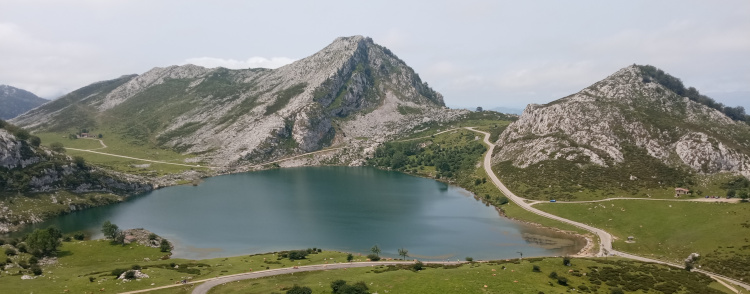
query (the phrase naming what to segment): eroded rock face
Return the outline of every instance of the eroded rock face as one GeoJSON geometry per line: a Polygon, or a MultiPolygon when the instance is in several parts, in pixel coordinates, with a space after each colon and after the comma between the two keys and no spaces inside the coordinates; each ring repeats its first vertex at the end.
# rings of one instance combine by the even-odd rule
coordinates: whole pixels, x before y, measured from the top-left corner
{"type": "Polygon", "coordinates": [[[545,105],[529,105],[517,121],[511,124],[497,141],[499,149],[493,157],[493,162],[512,161],[514,166],[524,168],[547,160],[562,159],[606,167],[621,164],[626,160],[623,150],[625,146],[633,146],[645,150],[647,154],[671,166],[686,165],[696,172],[705,173],[732,172],[750,176],[750,158],[747,152],[750,148],[750,128],[745,124],[733,121],[720,112],[679,96],[657,83],[646,83],[638,66],[630,66],[620,70],[609,77],[577,93],[545,105]]]}
{"type": "Polygon", "coordinates": [[[375,44],[372,39],[360,36],[341,37],[313,55],[277,69],[258,69],[230,70],[222,68],[206,68],[190,65],[155,68],[141,75],[124,77],[87,86],[14,120],[16,124],[39,130],[59,128],[66,115],[75,115],[88,124],[99,125],[98,117],[118,117],[119,129],[146,138],[152,138],[161,146],[199,155],[199,159],[216,166],[232,167],[256,164],[291,155],[309,152],[337,144],[354,145],[352,150],[369,147],[368,141],[380,141],[425,122],[449,120],[464,112],[445,109],[442,95],[433,90],[407,65],[386,48],[375,44]],[[369,140],[352,140],[357,137],[369,140]]]}

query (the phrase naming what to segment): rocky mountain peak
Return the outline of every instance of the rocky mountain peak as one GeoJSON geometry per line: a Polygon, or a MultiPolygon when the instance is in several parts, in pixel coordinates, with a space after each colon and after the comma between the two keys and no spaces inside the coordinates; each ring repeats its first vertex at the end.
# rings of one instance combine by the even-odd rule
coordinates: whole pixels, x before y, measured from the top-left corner
{"type": "Polygon", "coordinates": [[[206,68],[190,65],[155,68],[143,74],[93,84],[75,91],[47,106],[15,119],[14,123],[36,130],[67,132],[71,129],[95,128],[107,123],[109,129],[120,130],[122,137],[131,138],[138,144],[154,144],[161,148],[172,148],[180,152],[201,154],[201,159],[216,165],[240,165],[244,162],[261,162],[287,155],[313,151],[335,144],[363,144],[357,138],[372,138],[371,144],[425,122],[448,119],[458,113],[445,110],[442,95],[429,87],[412,68],[386,48],[363,36],[340,37],[316,53],[276,69],[246,69],[206,68]]]}
{"type": "MultiPolygon", "coordinates": [[[[510,162],[514,168],[543,170],[573,162],[579,167],[593,166],[622,171],[627,167],[646,162],[652,162],[652,172],[637,170],[642,174],[633,178],[647,177],[663,184],[672,180],[665,180],[665,174],[658,174],[657,170],[674,175],[681,173],[673,170],[685,168],[699,174],[712,174],[720,172],[730,172],[750,176],[750,126],[742,122],[734,121],[719,111],[684,97],[645,76],[640,66],[633,65],[623,68],[606,78],[574,94],[544,105],[529,105],[521,116],[502,133],[497,143],[500,148],[493,158],[496,163],[510,162]]],[[[631,181],[630,175],[618,175],[623,182],[631,181]]],[[[548,171],[569,173],[574,171],[548,171]]]]}
{"type": "Polygon", "coordinates": [[[48,100],[39,97],[28,91],[7,85],[0,85],[0,119],[5,119],[5,120],[13,118],[25,112],[48,102],[48,100]]]}

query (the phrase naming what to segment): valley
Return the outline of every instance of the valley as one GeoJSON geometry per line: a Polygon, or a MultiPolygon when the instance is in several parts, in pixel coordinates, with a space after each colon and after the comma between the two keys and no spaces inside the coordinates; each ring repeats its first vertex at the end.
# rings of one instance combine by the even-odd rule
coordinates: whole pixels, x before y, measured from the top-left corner
{"type": "MultiPolygon", "coordinates": [[[[431,261],[477,257],[482,263],[429,264],[422,270],[409,270],[412,265],[370,264],[369,268],[313,272],[254,279],[219,286],[214,290],[223,293],[253,291],[285,291],[295,284],[326,289],[333,279],[370,281],[371,290],[401,289],[412,294],[432,289],[412,287],[409,281],[441,280],[434,289],[484,292],[495,287],[519,292],[573,290],[584,292],[606,292],[721,293],[736,288],[749,289],[750,245],[747,235],[750,183],[750,125],[744,111],[722,106],[653,66],[630,65],[579,92],[543,105],[530,104],[520,116],[487,111],[447,109],[442,97],[387,48],[364,36],[341,37],[315,54],[279,68],[234,70],[186,65],[154,68],[140,75],[129,75],[88,85],[0,124],[0,232],[5,233],[54,224],[67,234],[83,230],[98,239],[98,225],[111,218],[129,227],[147,227],[177,242],[177,248],[161,260],[151,249],[134,247],[132,255],[101,240],[65,242],[58,254],[60,264],[43,265],[49,276],[71,282],[75,290],[91,291],[100,286],[118,291],[142,290],[170,284],[186,277],[206,279],[248,271],[236,265],[273,257],[265,252],[291,250],[310,242],[325,248],[324,259],[310,257],[306,264],[325,264],[329,258],[342,261],[347,253],[366,254],[368,246],[385,241],[383,257],[396,258],[397,247],[407,245],[416,259],[431,261]],[[146,264],[155,278],[124,282],[105,277],[117,266],[125,266],[126,261],[146,264]],[[587,239],[587,245],[544,248],[546,239],[587,239]],[[692,271],[676,270],[691,253],[699,254],[692,271]],[[499,265],[512,271],[501,281],[488,280],[499,265]],[[569,274],[564,281],[549,277],[546,268],[569,274]],[[539,256],[574,256],[574,265],[562,265],[563,259],[539,256]],[[228,227],[229,235],[211,235],[214,227],[228,227]],[[174,271],[169,262],[184,264],[190,271],[174,271]],[[704,196],[734,198],[723,203],[707,200],[704,196]],[[216,218],[217,224],[203,218],[218,215],[247,222],[216,218]],[[200,255],[202,249],[226,253],[220,256],[200,255]],[[89,249],[97,259],[80,259],[89,249]],[[406,182],[421,183],[413,190],[406,182]],[[249,239],[233,236],[242,231],[249,239]]],[[[64,290],[48,280],[21,281],[29,254],[20,251],[4,264],[0,289],[19,290],[30,284],[44,292],[64,290]]],[[[26,237],[22,234],[7,236],[6,250],[16,250],[26,237]]],[[[193,284],[153,291],[157,293],[188,293],[193,284]]],[[[280,261],[267,269],[294,266],[280,261]]]]}

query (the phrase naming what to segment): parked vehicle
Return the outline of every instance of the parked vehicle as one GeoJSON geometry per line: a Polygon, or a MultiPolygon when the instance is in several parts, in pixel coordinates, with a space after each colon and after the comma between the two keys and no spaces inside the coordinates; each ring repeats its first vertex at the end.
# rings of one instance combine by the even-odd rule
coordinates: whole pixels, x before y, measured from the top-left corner
{"type": "Polygon", "coordinates": [[[557,201],[555,199],[551,199],[553,200],[551,200],[549,201],[553,203],[557,201]]]}

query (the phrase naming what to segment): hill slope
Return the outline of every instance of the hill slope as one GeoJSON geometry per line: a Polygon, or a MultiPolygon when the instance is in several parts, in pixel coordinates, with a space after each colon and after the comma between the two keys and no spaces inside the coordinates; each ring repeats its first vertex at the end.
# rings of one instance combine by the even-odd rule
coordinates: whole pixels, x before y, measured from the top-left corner
{"type": "Polygon", "coordinates": [[[15,117],[25,112],[41,105],[49,101],[45,99],[41,98],[30,92],[7,85],[0,85],[0,119],[7,120],[15,117]]]}
{"type": "Polygon", "coordinates": [[[513,187],[538,198],[570,199],[587,193],[599,196],[613,195],[623,191],[646,197],[644,191],[665,192],[677,186],[697,186],[698,175],[711,175],[724,172],[750,177],[750,127],[742,122],[734,121],[719,111],[678,95],[658,83],[650,81],[641,71],[641,67],[634,65],[622,69],[605,79],[575,94],[544,105],[529,105],[521,116],[502,133],[497,142],[499,148],[492,158],[501,176],[513,187]]]}
{"type": "Polygon", "coordinates": [[[54,151],[40,146],[39,138],[32,136],[26,131],[0,120],[0,234],[14,230],[25,224],[41,221],[50,216],[88,207],[106,204],[122,200],[124,196],[151,190],[151,185],[142,180],[129,180],[126,176],[90,167],[83,160],[71,158],[65,155],[63,150],[54,151]]]}
{"type": "Polygon", "coordinates": [[[16,124],[33,130],[66,133],[81,129],[109,128],[134,144],[146,144],[199,155],[199,159],[219,166],[239,166],[312,151],[336,144],[353,146],[356,153],[386,137],[392,136],[425,122],[447,120],[459,111],[445,111],[442,96],[423,83],[416,73],[388,49],[376,44],[369,38],[356,36],[337,39],[318,53],[277,69],[260,69],[231,70],[223,68],[209,69],[192,65],[155,68],[141,75],[131,75],[87,86],[13,120],[16,124]]]}

